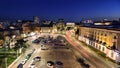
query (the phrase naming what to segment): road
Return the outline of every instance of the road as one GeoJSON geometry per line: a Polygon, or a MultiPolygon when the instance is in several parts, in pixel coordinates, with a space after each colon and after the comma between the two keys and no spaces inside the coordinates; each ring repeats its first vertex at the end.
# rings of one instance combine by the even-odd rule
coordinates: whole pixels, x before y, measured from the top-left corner
{"type": "MultiPolygon", "coordinates": [[[[46,44],[43,44],[48,48],[50,49],[46,50],[41,50],[41,48],[40,44],[35,44],[30,41],[37,39],[36,38],[40,36],[39,34],[39,36],[35,36],[28,38],[29,42],[28,40],[28,44],[30,44],[30,46],[25,53],[25,54],[22,55],[22,57],[18,59],[18,61],[10,68],[16,68],[19,63],[25,58],[26,54],[27,54],[33,49],[35,49],[34,53],[33,53],[29,59],[23,66],[23,68],[29,68],[29,66],[31,63],[31,62],[34,57],[39,56],[41,57],[41,61],[37,62],[35,66],[37,67],[35,68],[48,68],[47,65],[47,61],[53,61],[55,64],[54,68],[55,67],[60,68],[85,68],[76,60],[79,58],[84,58],[86,64],[90,65],[90,67],[88,68],[117,68],[115,64],[109,61],[104,60],[104,59],[99,56],[94,52],[87,47],[83,46],[83,44],[82,44],[72,37],[71,36],[69,32],[66,36],[64,36],[66,39],[71,45],[64,45],[64,44],[62,41],[61,43],[59,39],[56,39],[59,41],[54,41],[50,43],[46,44]],[[59,61],[63,63],[63,65],[60,65],[62,66],[56,64],[56,60],[57,61],[59,61]],[[62,44],[62,46],[59,46],[59,44],[62,44]]],[[[57,36],[59,35],[55,35],[53,36],[57,36]]],[[[42,35],[43,37],[45,36],[43,35],[42,35]]]]}
{"type": "Polygon", "coordinates": [[[83,44],[82,44],[72,37],[71,38],[71,33],[69,32],[67,32],[66,37],[67,41],[76,49],[77,49],[77,50],[88,62],[96,68],[117,68],[117,65],[109,61],[107,61],[103,58],[98,55],[87,47],[83,46],[83,44]]]}

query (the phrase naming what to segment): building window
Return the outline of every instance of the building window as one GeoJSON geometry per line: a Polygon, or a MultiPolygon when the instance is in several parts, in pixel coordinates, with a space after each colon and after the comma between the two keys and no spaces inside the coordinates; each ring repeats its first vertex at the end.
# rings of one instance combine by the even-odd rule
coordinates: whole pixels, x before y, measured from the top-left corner
{"type": "Polygon", "coordinates": [[[99,49],[101,49],[101,46],[99,46],[99,49]]]}
{"type": "Polygon", "coordinates": [[[107,34],[104,35],[107,36],[107,34]]]}
{"type": "Polygon", "coordinates": [[[113,46],[110,48],[115,49],[116,49],[116,42],[113,42],[113,46]]]}
{"type": "Polygon", "coordinates": [[[117,39],[116,35],[115,37],[114,35],[114,39],[117,39]]]}
{"type": "Polygon", "coordinates": [[[106,41],[106,38],[104,38],[104,41],[106,41]]]}
{"type": "Polygon", "coordinates": [[[96,45],[96,49],[98,47],[97,43],[96,45]]]}
{"type": "Polygon", "coordinates": [[[106,42],[103,42],[103,45],[106,45],[106,42]]]}
{"type": "Polygon", "coordinates": [[[100,40],[96,40],[97,44],[99,41],[100,40]]]}
{"type": "Polygon", "coordinates": [[[96,32],[93,33],[96,35],[96,32]]]}
{"type": "Polygon", "coordinates": [[[99,44],[103,43],[101,42],[103,41],[99,41],[99,44]]]}
{"type": "Polygon", "coordinates": [[[103,35],[103,33],[100,34],[103,35]]]}
{"type": "Polygon", "coordinates": [[[99,36],[99,33],[98,34],[99,36]]]}
{"type": "Polygon", "coordinates": [[[116,42],[113,42],[113,46],[116,46],[116,42]]]}
{"type": "Polygon", "coordinates": [[[104,51],[104,47],[103,46],[102,51],[104,51]]]}
{"type": "Polygon", "coordinates": [[[113,57],[113,51],[111,54],[111,57],[113,57]]]}

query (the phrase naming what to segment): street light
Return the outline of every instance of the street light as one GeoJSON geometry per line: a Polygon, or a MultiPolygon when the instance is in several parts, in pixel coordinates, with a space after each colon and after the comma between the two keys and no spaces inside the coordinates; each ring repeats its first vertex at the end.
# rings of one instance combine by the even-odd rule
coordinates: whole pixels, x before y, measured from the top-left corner
{"type": "Polygon", "coordinates": [[[5,59],[5,64],[6,68],[7,68],[7,56],[5,59]]]}

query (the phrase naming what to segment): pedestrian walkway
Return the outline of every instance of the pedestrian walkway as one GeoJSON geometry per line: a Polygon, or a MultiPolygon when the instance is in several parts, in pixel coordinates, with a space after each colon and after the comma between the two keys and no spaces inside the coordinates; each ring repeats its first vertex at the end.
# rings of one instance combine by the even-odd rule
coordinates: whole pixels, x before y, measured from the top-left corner
{"type": "Polygon", "coordinates": [[[24,59],[25,59],[25,57],[28,52],[29,51],[34,48],[30,47],[28,47],[25,53],[23,53],[14,61],[7,67],[10,68],[16,68],[17,66],[17,64],[18,66],[20,62],[24,59]]]}

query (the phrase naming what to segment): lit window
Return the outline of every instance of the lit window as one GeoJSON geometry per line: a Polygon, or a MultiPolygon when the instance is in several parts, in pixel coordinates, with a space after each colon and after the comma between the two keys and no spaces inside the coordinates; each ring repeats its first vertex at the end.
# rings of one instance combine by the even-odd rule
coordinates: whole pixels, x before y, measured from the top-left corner
{"type": "Polygon", "coordinates": [[[107,34],[104,35],[107,36],[107,34]]]}
{"type": "Polygon", "coordinates": [[[115,37],[114,35],[114,39],[117,39],[116,35],[115,37]]]}
{"type": "Polygon", "coordinates": [[[104,51],[104,47],[103,46],[102,51],[104,51]]]}
{"type": "Polygon", "coordinates": [[[111,57],[113,57],[113,51],[111,54],[111,57]]]}
{"type": "Polygon", "coordinates": [[[99,49],[101,49],[101,46],[99,46],[99,49]]]}

